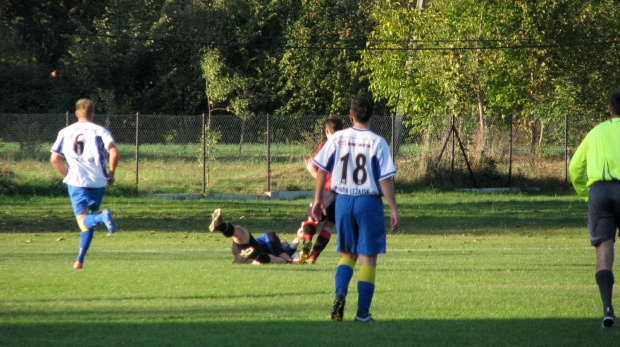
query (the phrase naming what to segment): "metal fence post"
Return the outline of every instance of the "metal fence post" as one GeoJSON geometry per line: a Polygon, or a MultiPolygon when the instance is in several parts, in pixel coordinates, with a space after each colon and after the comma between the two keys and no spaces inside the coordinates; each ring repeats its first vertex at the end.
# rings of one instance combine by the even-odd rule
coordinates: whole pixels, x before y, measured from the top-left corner
{"type": "Polygon", "coordinates": [[[569,146],[568,142],[569,138],[568,127],[568,114],[566,114],[565,117],[565,174],[564,183],[568,183],[568,177],[569,157],[569,146]]]}
{"type": "MultiPolygon", "coordinates": [[[[454,183],[454,179],[455,159],[455,137],[457,136],[452,136],[452,140],[451,159],[451,182],[454,183]]],[[[452,114],[451,125],[452,123],[451,128],[454,133],[455,135],[456,133],[455,120],[455,114],[452,114]]]]}
{"type": "Polygon", "coordinates": [[[510,113],[509,116],[509,160],[508,181],[508,187],[511,187],[512,161],[513,157],[513,124],[512,113],[510,113]]]}
{"type": "MultiPolygon", "coordinates": [[[[206,161],[206,168],[207,172],[206,175],[207,186],[210,186],[210,166],[209,162],[210,156],[209,158],[209,153],[211,153],[211,147],[208,148],[209,152],[206,154],[208,155],[206,161]]],[[[212,115],[210,111],[208,114],[207,130],[209,137],[210,139],[211,137],[211,133],[212,115]]],[[[209,146],[214,145],[215,145],[216,141],[211,141],[213,142],[209,144],[209,146]]]]}
{"type": "Polygon", "coordinates": [[[391,155],[393,159],[395,155],[395,113],[392,113],[391,116],[391,155]]]}
{"type": "Polygon", "coordinates": [[[140,112],[136,113],[136,120],[135,125],[136,137],[135,142],[136,140],[135,161],[135,180],[136,190],[138,189],[139,177],[139,149],[140,141],[139,124],[140,116],[139,118],[139,113],[140,112]]]}
{"type": "Polygon", "coordinates": [[[66,117],[66,126],[69,126],[69,111],[67,111],[65,115],[66,117]]]}
{"type": "Polygon", "coordinates": [[[206,151],[206,138],[205,117],[205,113],[202,113],[202,130],[202,169],[203,167],[202,174],[202,194],[204,195],[206,192],[206,184],[207,186],[206,177],[206,160],[207,156],[206,151]]]}
{"type": "Polygon", "coordinates": [[[270,116],[268,113],[266,116],[267,137],[266,141],[267,145],[267,191],[271,192],[271,159],[270,146],[271,144],[270,139],[271,135],[270,120],[270,116]]]}

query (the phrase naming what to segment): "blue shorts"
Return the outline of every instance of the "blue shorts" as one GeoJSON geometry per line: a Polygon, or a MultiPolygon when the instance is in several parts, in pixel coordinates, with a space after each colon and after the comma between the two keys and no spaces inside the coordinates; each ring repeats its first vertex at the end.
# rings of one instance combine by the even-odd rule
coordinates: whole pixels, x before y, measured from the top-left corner
{"type": "Polygon", "coordinates": [[[366,196],[358,196],[338,195],[336,199],[335,209],[336,219],[336,226],[338,235],[337,244],[337,251],[371,256],[386,253],[386,234],[385,219],[383,211],[383,203],[381,197],[376,195],[366,196]]]}
{"type": "Polygon", "coordinates": [[[275,232],[269,232],[263,234],[257,238],[256,237],[256,242],[260,245],[264,245],[268,247],[270,253],[276,256],[280,255],[280,254],[285,252],[282,246],[279,238],[275,232]]]}
{"type": "Polygon", "coordinates": [[[104,194],[106,188],[88,188],[68,186],[68,192],[73,209],[74,215],[76,216],[88,210],[91,211],[95,211],[99,210],[104,194]]]}

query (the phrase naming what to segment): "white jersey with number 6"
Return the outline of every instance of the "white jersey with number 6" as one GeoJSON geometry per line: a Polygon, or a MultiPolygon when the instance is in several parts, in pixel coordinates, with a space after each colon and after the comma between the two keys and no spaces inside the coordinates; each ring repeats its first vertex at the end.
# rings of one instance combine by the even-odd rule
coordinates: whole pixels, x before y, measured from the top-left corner
{"type": "Polygon", "coordinates": [[[350,127],[350,128],[337,132],[329,139],[313,159],[314,164],[325,171],[331,172],[331,188],[338,194],[355,196],[368,195],[382,195],[379,182],[396,174],[396,170],[387,143],[385,139],[369,130],[350,127]]]}
{"type": "Polygon", "coordinates": [[[68,173],[63,182],[68,185],[76,187],[100,188],[107,186],[107,181],[106,162],[104,150],[109,148],[110,143],[114,143],[114,139],[109,131],[103,127],[94,123],[87,121],[78,121],[60,131],[51,151],[59,154],[65,157],[69,168],[68,173]]]}

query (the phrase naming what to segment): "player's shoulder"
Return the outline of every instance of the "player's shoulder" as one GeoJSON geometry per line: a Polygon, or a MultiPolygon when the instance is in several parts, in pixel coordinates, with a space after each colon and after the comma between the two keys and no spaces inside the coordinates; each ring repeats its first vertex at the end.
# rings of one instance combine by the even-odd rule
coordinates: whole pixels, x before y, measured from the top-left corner
{"type": "Polygon", "coordinates": [[[617,118],[611,118],[597,124],[593,129],[602,128],[614,128],[620,126],[620,118],[616,117],[617,118]]]}
{"type": "Polygon", "coordinates": [[[93,122],[89,122],[89,126],[92,127],[92,128],[102,132],[110,132],[105,127],[99,124],[93,122]]]}
{"type": "Polygon", "coordinates": [[[598,124],[593,128],[591,129],[587,135],[588,137],[599,136],[605,136],[608,132],[613,131],[616,129],[616,128],[620,123],[614,122],[612,120],[608,120],[598,124]]]}
{"type": "Polygon", "coordinates": [[[78,121],[62,129],[62,130],[66,130],[69,131],[82,129],[87,130],[96,130],[105,129],[104,127],[98,124],[88,121],[78,121]]]}
{"type": "Polygon", "coordinates": [[[386,142],[385,138],[369,129],[365,129],[360,131],[359,136],[368,140],[372,141],[373,143],[377,143],[381,145],[387,145],[387,140],[386,142]]]}

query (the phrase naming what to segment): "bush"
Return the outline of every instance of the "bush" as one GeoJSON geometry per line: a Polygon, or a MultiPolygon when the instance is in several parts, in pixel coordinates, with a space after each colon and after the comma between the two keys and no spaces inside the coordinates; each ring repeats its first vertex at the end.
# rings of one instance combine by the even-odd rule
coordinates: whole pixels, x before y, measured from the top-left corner
{"type": "MultiPolygon", "coordinates": [[[[14,173],[7,164],[0,163],[0,194],[5,194],[14,191],[16,184],[14,178],[15,174],[14,173]]],[[[1,142],[0,145],[1,148],[1,142]]]]}

